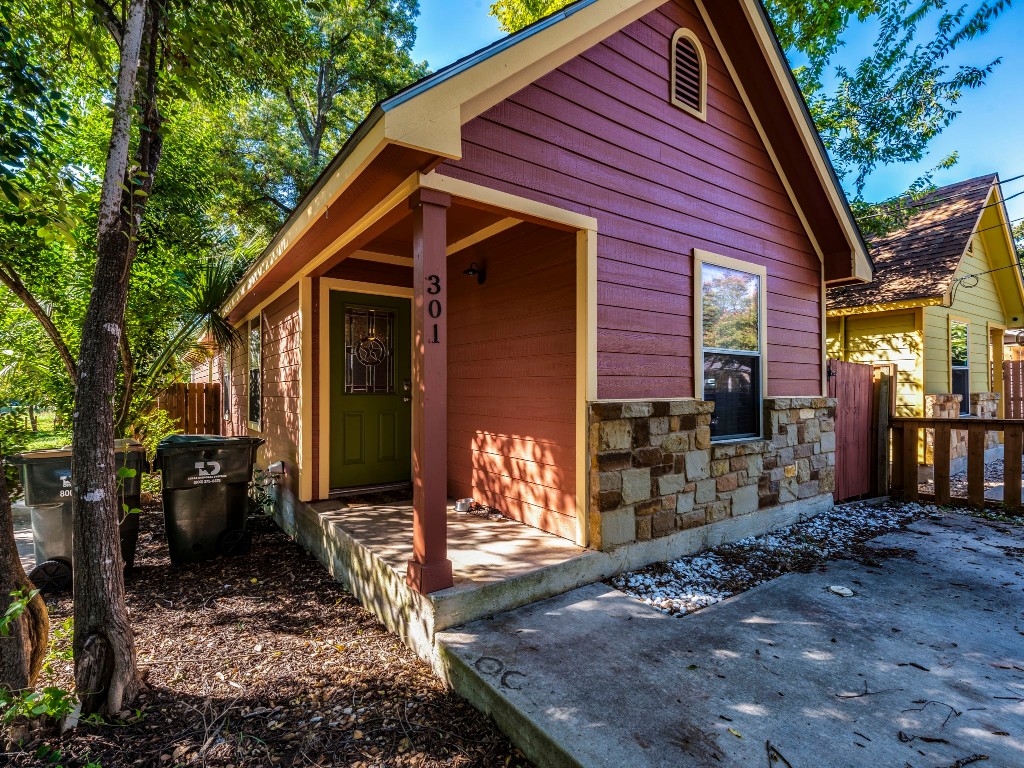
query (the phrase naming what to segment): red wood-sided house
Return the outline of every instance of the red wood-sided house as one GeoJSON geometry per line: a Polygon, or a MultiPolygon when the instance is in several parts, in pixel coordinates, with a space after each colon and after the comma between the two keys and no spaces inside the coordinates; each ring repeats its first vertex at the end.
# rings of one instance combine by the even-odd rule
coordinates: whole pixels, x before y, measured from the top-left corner
{"type": "Polygon", "coordinates": [[[225,306],[249,343],[222,354],[226,429],[266,437],[261,462],[285,462],[279,513],[292,530],[315,525],[309,512],[340,489],[413,483],[412,555],[403,576],[418,593],[435,593],[454,584],[446,537],[449,499],[466,497],[590,551],[631,553],[615,561],[621,567],[665,557],[723,538],[746,535],[831,505],[834,464],[833,403],[825,398],[825,286],[870,280],[872,264],[759,0],[584,0],[437,72],[378,105],[318,180],[225,306]]]}

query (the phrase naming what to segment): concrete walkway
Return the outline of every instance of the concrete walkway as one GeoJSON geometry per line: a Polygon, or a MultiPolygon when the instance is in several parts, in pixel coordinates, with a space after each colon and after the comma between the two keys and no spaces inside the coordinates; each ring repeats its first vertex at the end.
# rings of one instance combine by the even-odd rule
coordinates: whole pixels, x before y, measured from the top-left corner
{"type": "Polygon", "coordinates": [[[898,768],[944,768],[972,755],[987,755],[992,768],[1024,765],[1024,531],[949,515],[873,541],[873,546],[915,550],[872,567],[849,561],[830,562],[826,573],[790,574],[691,616],[673,619],[607,586],[595,584],[543,602],[438,634],[439,650],[457,690],[494,718],[538,765],[723,767],[828,768],[879,766],[898,768]],[[829,585],[845,585],[856,593],[849,599],[831,593],[829,585]]]}
{"type": "Polygon", "coordinates": [[[12,508],[15,538],[22,565],[27,574],[35,566],[34,547],[32,535],[30,514],[24,505],[16,504],[12,508]]]}

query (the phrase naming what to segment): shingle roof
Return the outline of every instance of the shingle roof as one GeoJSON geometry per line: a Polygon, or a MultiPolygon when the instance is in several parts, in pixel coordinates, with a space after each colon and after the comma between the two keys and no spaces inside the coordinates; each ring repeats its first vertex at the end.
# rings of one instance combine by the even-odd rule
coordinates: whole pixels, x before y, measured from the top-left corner
{"type": "Polygon", "coordinates": [[[993,174],[974,178],[936,189],[914,204],[915,213],[904,227],[883,237],[870,241],[869,245],[875,268],[874,279],[868,283],[831,288],[827,292],[827,309],[839,309],[942,296],[949,290],[953,277],[997,177],[993,174]]]}

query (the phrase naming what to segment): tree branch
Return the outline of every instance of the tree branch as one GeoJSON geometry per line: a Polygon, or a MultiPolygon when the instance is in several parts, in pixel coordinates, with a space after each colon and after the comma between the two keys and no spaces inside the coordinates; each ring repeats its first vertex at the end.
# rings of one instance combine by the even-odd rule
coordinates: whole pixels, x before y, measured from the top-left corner
{"type": "Polygon", "coordinates": [[[311,155],[314,153],[314,148],[313,137],[308,122],[308,117],[305,112],[297,102],[290,86],[285,86],[284,91],[285,98],[296,120],[297,127],[311,155]]]}
{"type": "Polygon", "coordinates": [[[24,284],[15,270],[10,264],[0,260],[0,281],[19,298],[37,319],[54,345],[67,371],[73,385],[77,384],[77,368],[74,358],[70,352],[61,334],[49,315],[34,296],[24,284]]]}
{"type": "Polygon", "coordinates": [[[290,215],[293,213],[293,209],[287,206],[273,196],[268,194],[264,194],[259,197],[254,199],[250,204],[251,205],[264,201],[272,203],[276,207],[283,213],[286,215],[290,215]]]}
{"type": "Polygon", "coordinates": [[[119,48],[121,47],[123,36],[123,28],[121,20],[118,18],[113,9],[105,0],[91,0],[91,4],[99,17],[100,21],[110,34],[119,48]]]}

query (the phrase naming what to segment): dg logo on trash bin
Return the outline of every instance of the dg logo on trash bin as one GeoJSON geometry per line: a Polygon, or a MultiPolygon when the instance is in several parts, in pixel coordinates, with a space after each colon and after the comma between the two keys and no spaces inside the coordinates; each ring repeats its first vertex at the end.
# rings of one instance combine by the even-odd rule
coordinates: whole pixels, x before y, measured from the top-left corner
{"type": "Polygon", "coordinates": [[[215,476],[221,473],[221,464],[214,461],[209,462],[199,462],[195,463],[195,467],[200,476],[206,477],[215,476]]]}

